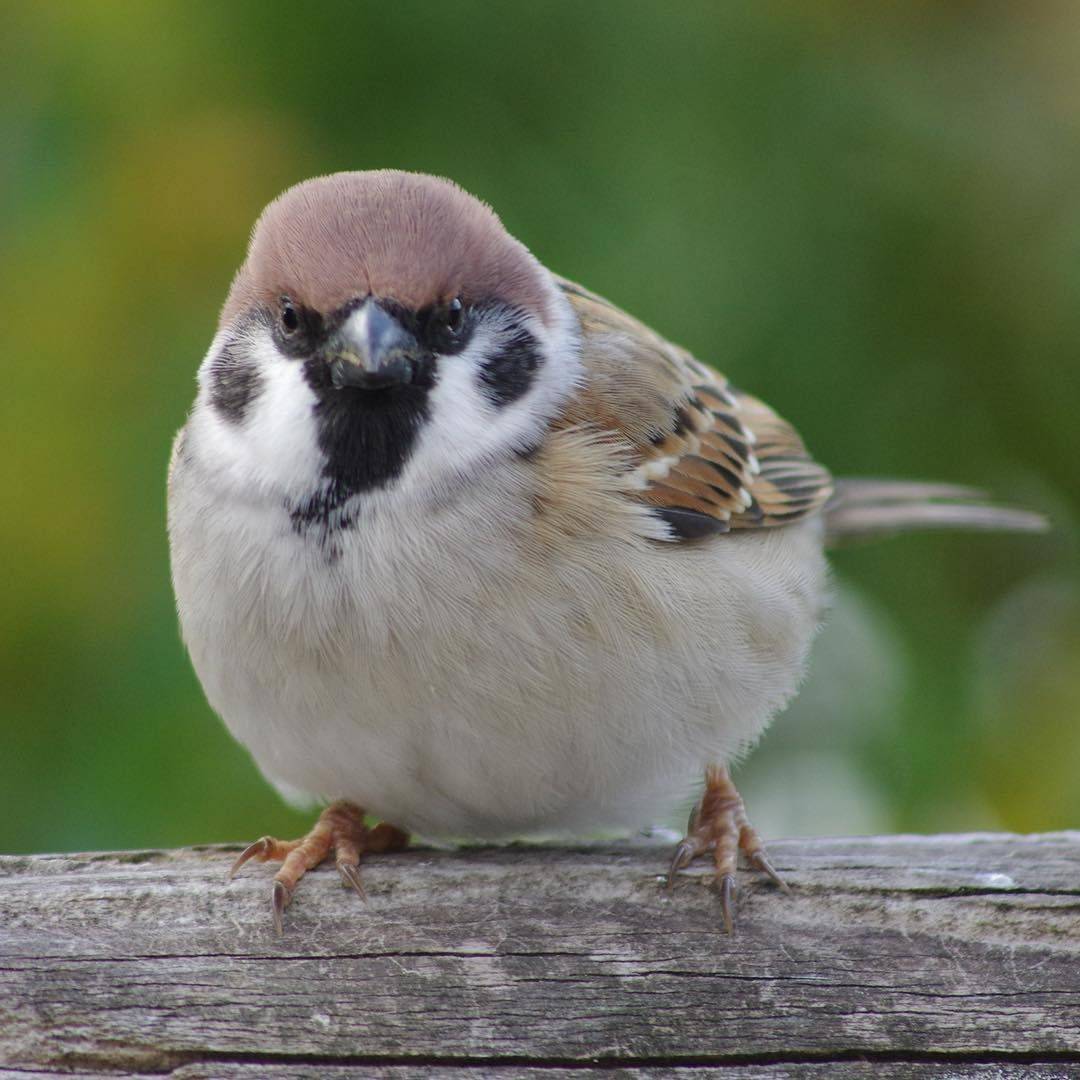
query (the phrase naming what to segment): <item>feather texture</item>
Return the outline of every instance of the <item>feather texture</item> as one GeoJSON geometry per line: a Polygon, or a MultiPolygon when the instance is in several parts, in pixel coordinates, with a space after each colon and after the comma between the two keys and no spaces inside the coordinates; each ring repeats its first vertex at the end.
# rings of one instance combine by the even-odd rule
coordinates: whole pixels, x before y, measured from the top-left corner
{"type": "Polygon", "coordinates": [[[795,430],[764,403],[732,386],[727,380],[614,305],[571,282],[559,280],[581,323],[587,381],[559,421],[564,425],[592,425],[628,446],[637,498],[650,505],[680,540],[737,530],[768,528],[797,521],[821,510],[833,492],[830,473],[811,458],[795,430]]]}
{"type": "Polygon", "coordinates": [[[838,480],[834,496],[826,508],[826,539],[831,544],[879,537],[905,531],[931,529],[1039,532],[1048,528],[1048,521],[1040,514],[1014,508],[994,505],[985,493],[976,489],[955,485],[854,478],[838,480]]]}

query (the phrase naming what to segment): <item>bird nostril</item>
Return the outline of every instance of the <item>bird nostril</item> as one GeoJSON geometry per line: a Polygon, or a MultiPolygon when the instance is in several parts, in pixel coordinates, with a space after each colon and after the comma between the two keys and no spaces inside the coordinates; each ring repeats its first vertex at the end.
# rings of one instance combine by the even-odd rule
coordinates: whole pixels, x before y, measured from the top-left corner
{"type": "Polygon", "coordinates": [[[332,385],[337,389],[341,389],[347,386],[343,369],[343,363],[340,358],[335,358],[329,365],[330,376],[332,385]]]}

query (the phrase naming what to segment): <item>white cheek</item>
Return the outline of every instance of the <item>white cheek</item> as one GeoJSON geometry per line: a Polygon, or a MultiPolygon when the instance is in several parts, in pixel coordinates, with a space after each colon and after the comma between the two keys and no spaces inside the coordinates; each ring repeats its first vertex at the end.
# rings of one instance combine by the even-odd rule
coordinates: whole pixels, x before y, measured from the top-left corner
{"type": "Polygon", "coordinates": [[[432,481],[448,475],[460,475],[497,456],[528,449],[539,438],[580,379],[581,365],[577,350],[576,324],[561,323],[553,334],[546,333],[537,321],[529,327],[536,337],[545,358],[531,387],[520,399],[502,407],[494,406],[481,386],[480,370],[484,360],[497,346],[500,327],[491,325],[478,332],[468,348],[458,355],[440,359],[439,379],[429,398],[429,415],[399,485],[405,491],[430,487],[432,481]]]}
{"type": "Polygon", "coordinates": [[[240,422],[226,421],[209,403],[207,368],[226,336],[217,335],[199,373],[200,394],[189,424],[193,448],[222,484],[241,494],[268,494],[283,498],[302,498],[310,493],[321,477],[323,461],[317,442],[317,429],[313,409],[316,399],[303,377],[301,362],[282,356],[270,340],[262,334],[252,334],[246,349],[259,374],[259,388],[240,422]]]}
{"type": "Polygon", "coordinates": [[[321,474],[323,458],[317,442],[317,426],[314,411],[316,397],[304,378],[301,361],[282,357],[270,343],[264,343],[259,361],[265,384],[246,421],[247,434],[253,456],[260,462],[273,464],[275,480],[292,494],[303,495],[310,492],[314,477],[321,474]]]}
{"type": "Polygon", "coordinates": [[[404,491],[428,488],[433,479],[443,474],[461,471],[478,457],[488,452],[497,420],[496,411],[477,389],[475,364],[469,361],[467,351],[461,355],[442,359],[438,381],[429,396],[429,417],[423,428],[398,486],[404,491]]]}

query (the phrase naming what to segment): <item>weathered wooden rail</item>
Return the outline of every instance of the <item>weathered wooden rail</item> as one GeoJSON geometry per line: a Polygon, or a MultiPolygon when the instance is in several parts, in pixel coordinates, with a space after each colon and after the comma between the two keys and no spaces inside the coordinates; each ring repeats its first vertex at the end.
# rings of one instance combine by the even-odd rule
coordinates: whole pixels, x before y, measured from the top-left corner
{"type": "Polygon", "coordinates": [[[579,1076],[603,1067],[633,1075],[693,1077],[722,1070],[736,1077],[1080,1076],[1080,832],[1026,837],[991,835],[792,841],[770,845],[773,860],[794,888],[789,898],[747,873],[742,879],[737,933],[727,938],[704,867],[688,871],[670,895],[660,888],[667,850],[654,845],[413,851],[366,860],[367,904],[341,888],[332,867],[309,875],[288,913],[285,937],[274,937],[268,906],[270,868],[251,866],[231,885],[223,880],[235,848],[0,858],[0,1074],[8,1076],[75,1074],[194,1077],[579,1076]]]}

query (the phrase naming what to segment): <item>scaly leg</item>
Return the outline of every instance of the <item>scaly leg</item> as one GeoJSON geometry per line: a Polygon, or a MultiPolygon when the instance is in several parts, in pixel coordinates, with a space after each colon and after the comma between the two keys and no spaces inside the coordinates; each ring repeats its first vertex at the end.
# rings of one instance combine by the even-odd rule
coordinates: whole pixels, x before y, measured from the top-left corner
{"type": "Polygon", "coordinates": [[[767,858],[762,841],[748,820],[742,798],[735,787],[726,767],[713,765],[706,770],[706,785],[701,801],[691,814],[686,835],[676,848],[667,877],[667,888],[672,888],[677,873],[697,857],[711,849],[713,853],[716,879],[720,890],[722,911],[726,933],[733,932],[733,907],[738,851],[742,851],[753,868],[764,873],[787,894],[791,890],[777,873],[767,858]]]}
{"type": "Polygon", "coordinates": [[[364,810],[350,802],[339,799],[324,810],[311,830],[301,839],[284,842],[267,835],[249,845],[236,859],[229,872],[230,880],[249,859],[261,861],[279,861],[283,864],[273,879],[271,909],[277,935],[282,936],[284,911],[291,901],[297,885],[307,871],[317,866],[333,852],[337,867],[344,883],[352,887],[362,899],[366,897],[358,867],[361,854],[401,850],[408,844],[408,833],[387,824],[380,824],[370,830],[364,823],[364,810]]]}

